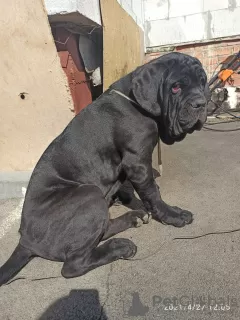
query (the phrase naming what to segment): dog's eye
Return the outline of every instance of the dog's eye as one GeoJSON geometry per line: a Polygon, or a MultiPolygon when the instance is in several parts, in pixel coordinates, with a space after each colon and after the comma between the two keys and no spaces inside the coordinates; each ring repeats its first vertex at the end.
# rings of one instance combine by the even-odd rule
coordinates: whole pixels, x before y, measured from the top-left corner
{"type": "Polygon", "coordinates": [[[204,78],[203,79],[202,77],[200,81],[202,86],[205,87],[205,82],[204,78]]]}
{"type": "Polygon", "coordinates": [[[172,87],[172,93],[176,94],[177,93],[181,91],[181,87],[180,83],[175,83],[172,87]]]}

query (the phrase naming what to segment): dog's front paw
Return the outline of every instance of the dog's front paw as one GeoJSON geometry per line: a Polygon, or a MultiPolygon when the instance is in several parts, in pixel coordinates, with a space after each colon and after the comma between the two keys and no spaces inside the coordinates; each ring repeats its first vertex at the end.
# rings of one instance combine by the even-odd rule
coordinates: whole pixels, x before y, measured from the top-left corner
{"type": "Polygon", "coordinates": [[[179,228],[184,227],[184,226],[192,223],[193,221],[193,215],[190,211],[179,209],[181,208],[176,207],[172,207],[172,210],[164,214],[165,215],[161,218],[161,222],[164,224],[172,225],[179,228]]]}
{"type": "Polygon", "coordinates": [[[184,225],[191,224],[193,221],[193,214],[191,212],[183,210],[180,214],[181,220],[184,221],[184,225]]]}

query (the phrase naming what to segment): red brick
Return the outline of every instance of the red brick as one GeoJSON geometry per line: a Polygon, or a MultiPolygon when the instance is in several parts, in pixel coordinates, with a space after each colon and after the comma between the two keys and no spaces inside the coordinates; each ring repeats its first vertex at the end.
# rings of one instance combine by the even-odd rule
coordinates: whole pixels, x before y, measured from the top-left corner
{"type": "Polygon", "coordinates": [[[236,86],[240,86],[240,75],[235,74],[232,76],[234,80],[234,85],[236,86]]]}
{"type": "Polygon", "coordinates": [[[231,46],[238,45],[240,46],[240,40],[236,40],[238,41],[229,41],[225,44],[229,45],[233,45],[231,46]]]}
{"type": "Polygon", "coordinates": [[[192,49],[188,48],[186,49],[176,50],[179,52],[193,56],[194,52],[193,47],[192,49]]]}
{"type": "Polygon", "coordinates": [[[203,51],[208,51],[209,49],[214,50],[215,50],[220,46],[222,46],[222,44],[218,43],[207,43],[209,44],[205,44],[204,48],[203,46],[203,51]]]}
{"type": "Polygon", "coordinates": [[[234,46],[233,51],[233,53],[235,53],[239,52],[240,48],[240,41],[238,46],[234,46]]]}
{"type": "Polygon", "coordinates": [[[155,54],[146,54],[145,56],[144,63],[146,63],[159,57],[161,54],[157,53],[153,53],[155,54]]]}
{"type": "Polygon", "coordinates": [[[231,55],[233,52],[233,47],[227,46],[223,46],[225,47],[221,47],[217,49],[217,55],[222,55],[220,56],[225,55],[231,55]]]}
{"type": "Polygon", "coordinates": [[[194,43],[193,46],[195,49],[200,48],[200,49],[204,49],[207,44],[205,43],[194,43]]]}
{"type": "Polygon", "coordinates": [[[195,47],[194,50],[196,53],[200,53],[204,51],[204,49],[203,51],[204,47],[195,47]]]}
{"type": "Polygon", "coordinates": [[[188,50],[193,48],[193,45],[191,44],[189,45],[177,46],[176,49],[177,51],[188,50]]]}
{"type": "Polygon", "coordinates": [[[201,62],[202,62],[203,66],[208,67],[210,67],[209,63],[209,59],[208,58],[204,58],[201,62]]]}
{"type": "Polygon", "coordinates": [[[218,52],[219,52],[218,48],[216,48],[208,47],[208,51],[207,49],[206,54],[208,57],[213,57],[218,56],[218,52]]]}
{"type": "Polygon", "coordinates": [[[208,74],[210,78],[214,75],[215,75],[217,71],[216,68],[215,66],[215,68],[213,67],[212,67],[208,69],[208,74]]]}
{"type": "Polygon", "coordinates": [[[225,46],[226,45],[222,42],[218,42],[214,44],[213,43],[212,47],[217,48],[225,46]]]}
{"type": "MultiPolygon", "coordinates": [[[[189,55],[194,56],[199,59],[202,63],[204,67],[207,72],[212,73],[213,69],[215,69],[217,65],[231,55],[238,52],[240,49],[240,39],[238,40],[232,40],[234,41],[229,40],[214,42],[197,44],[193,44],[178,46],[176,47],[176,51],[184,53],[189,55]]],[[[163,55],[164,52],[158,51],[160,52],[146,54],[145,58],[145,62],[147,62],[158,57],[163,55]]]]}
{"type": "Polygon", "coordinates": [[[192,51],[191,48],[176,48],[176,51],[179,52],[188,52],[192,51]]]}
{"type": "Polygon", "coordinates": [[[219,64],[215,64],[217,65],[213,65],[212,64],[211,69],[212,74],[214,72],[215,73],[220,70],[220,68],[219,64]]]}
{"type": "Polygon", "coordinates": [[[192,51],[180,51],[181,53],[189,55],[194,57],[194,52],[192,51]]]}
{"type": "Polygon", "coordinates": [[[225,60],[231,55],[218,55],[218,63],[221,63],[225,61],[223,60],[225,60]]]}
{"type": "Polygon", "coordinates": [[[209,58],[209,65],[217,65],[219,62],[218,57],[213,57],[209,58]]]}
{"type": "Polygon", "coordinates": [[[198,54],[198,52],[194,54],[194,58],[195,57],[201,61],[202,63],[205,59],[205,54],[203,52],[199,52],[198,54]]]}
{"type": "Polygon", "coordinates": [[[214,50],[218,50],[219,47],[222,47],[222,44],[220,43],[216,43],[208,45],[208,47],[214,50]]]}

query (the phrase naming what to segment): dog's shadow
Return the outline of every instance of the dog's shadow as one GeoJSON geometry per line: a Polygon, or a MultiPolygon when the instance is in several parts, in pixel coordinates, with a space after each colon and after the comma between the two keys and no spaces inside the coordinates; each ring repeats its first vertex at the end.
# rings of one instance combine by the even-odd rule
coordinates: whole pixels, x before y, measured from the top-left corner
{"type": "Polygon", "coordinates": [[[107,320],[107,317],[103,308],[100,303],[99,298],[99,294],[97,290],[90,289],[92,290],[72,290],[69,295],[59,299],[52,304],[48,308],[38,319],[39,320],[85,320],[95,320],[99,319],[103,320],[107,320]]]}

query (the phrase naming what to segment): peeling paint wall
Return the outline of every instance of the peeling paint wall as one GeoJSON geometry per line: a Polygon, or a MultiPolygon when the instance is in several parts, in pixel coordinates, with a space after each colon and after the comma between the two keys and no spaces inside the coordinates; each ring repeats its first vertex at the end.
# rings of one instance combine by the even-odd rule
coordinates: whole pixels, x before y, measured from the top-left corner
{"type": "Polygon", "coordinates": [[[7,5],[3,6],[2,11],[0,35],[3,44],[0,49],[1,57],[0,63],[1,75],[0,81],[1,95],[0,138],[0,171],[23,171],[32,170],[42,153],[48,145],[65,127],[73,117],[71,110],[73,107],[71,97],[68,88],[67,80],[62,69],[53,40],[46,12],[41,0],[8,0],[7,5]]]}
{"type": "Polygon", "coordinates": [[[224,37],[236,36],[240,34],[240,0],[145,0],[145,42],[147,47],[184,43],[198,42],[202,41],[211,40],[224,37]]]}

